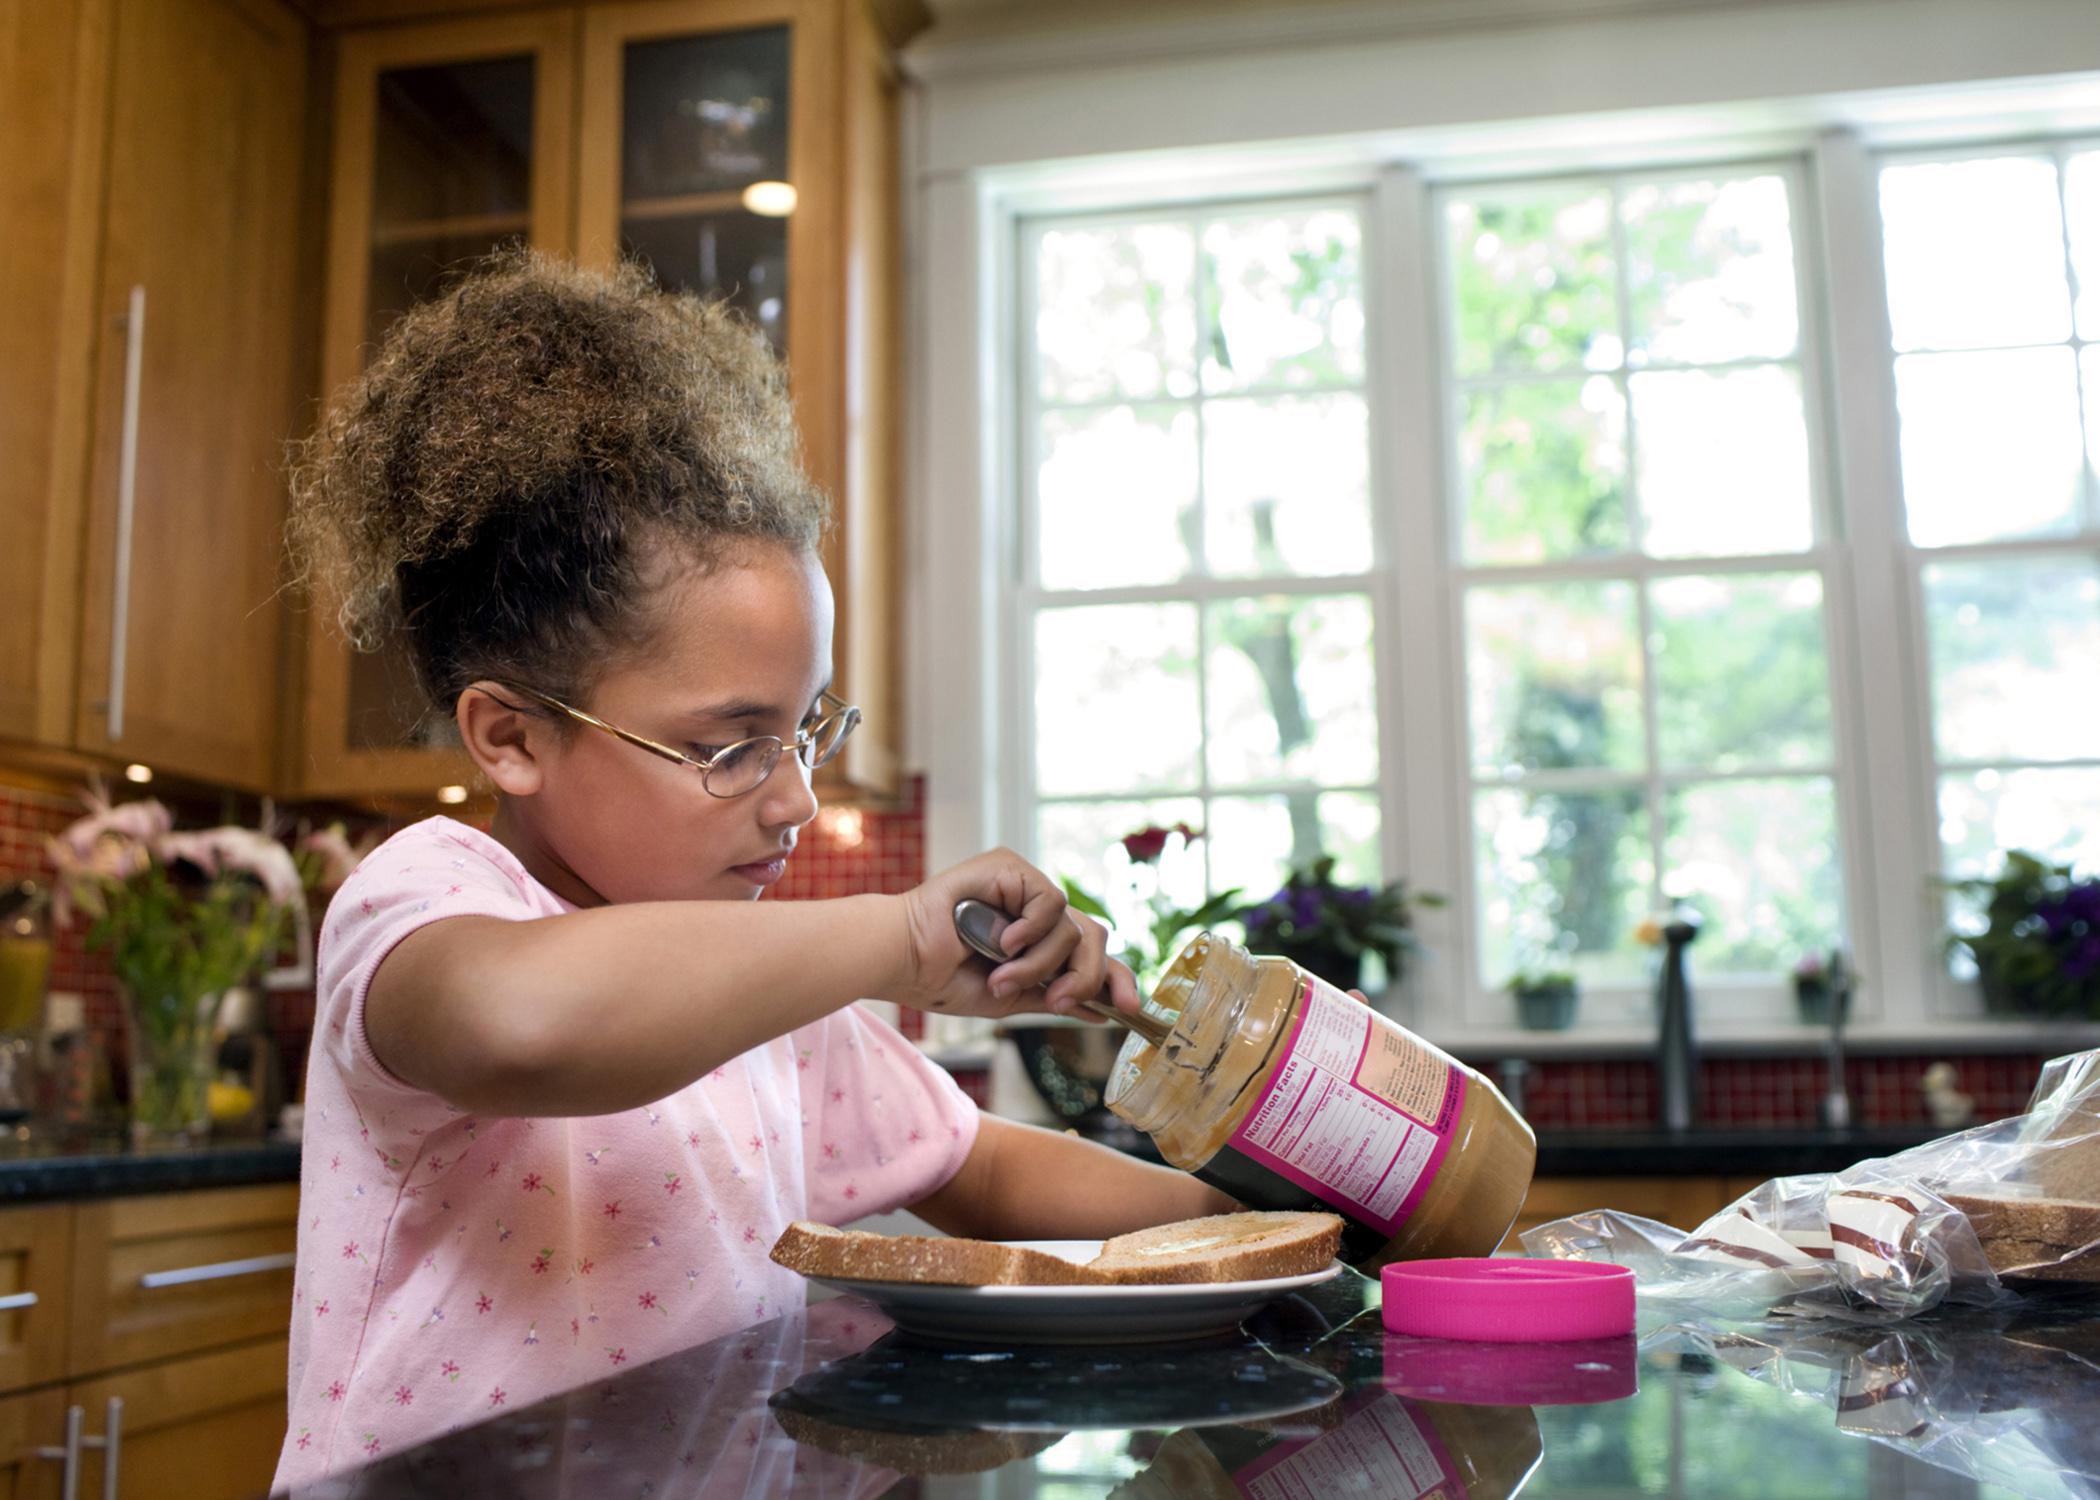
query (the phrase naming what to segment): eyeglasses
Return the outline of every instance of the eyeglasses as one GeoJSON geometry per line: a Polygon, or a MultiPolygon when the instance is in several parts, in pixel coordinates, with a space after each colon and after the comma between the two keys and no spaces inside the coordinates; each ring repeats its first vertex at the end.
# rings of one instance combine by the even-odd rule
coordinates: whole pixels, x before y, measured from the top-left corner
{"type": "Polygon", "coordinates": [[[751,792],[766,781],[789,746],[805,767],[813,770],[832,759],[862,720],[861,710],[827,691],[820,695],[819,706],[827,711],[800,729],[790,743],[772,735],[752,737],[727,745],[709,756],[696,757],[627,730],[537,690],[517,684],[506,684],[510,689],[568,717],[667,760],[691,767],[699,773],[703,789],[712,796],[729,799],[751,792]]]}

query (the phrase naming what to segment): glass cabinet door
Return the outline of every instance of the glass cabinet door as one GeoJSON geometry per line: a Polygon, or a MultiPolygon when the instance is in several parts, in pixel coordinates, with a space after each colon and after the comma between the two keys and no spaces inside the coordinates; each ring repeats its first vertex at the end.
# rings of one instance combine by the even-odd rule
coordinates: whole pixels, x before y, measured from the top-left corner
{"type": "Polygon", "coordinates": [[[786,350],[788,223],[797,197],[789,169],[789,29],[784,25],[717,34],[631,41],[623,46],[620,151],[619,237],[622,254],[647,260],[662,285],[725,297],[755,320],[780,352],[786,350]]]}
{"type": "MultiPolygon", "coordinates": [[[[323,375],[330,396],[358,373],[402,313],[444,290],[492,250],[522,243],[567,250],[572,219],[573,15],[545,13],[409,30],[351,34],[345,39],[338,85],[323,375]]],[[[309,630],[307,730],[298,781],[309,794],[423,790],[461,781],[466,769],[450,719],[428,713],[404,650],[352,653],[321,618],[309,630]]]]}

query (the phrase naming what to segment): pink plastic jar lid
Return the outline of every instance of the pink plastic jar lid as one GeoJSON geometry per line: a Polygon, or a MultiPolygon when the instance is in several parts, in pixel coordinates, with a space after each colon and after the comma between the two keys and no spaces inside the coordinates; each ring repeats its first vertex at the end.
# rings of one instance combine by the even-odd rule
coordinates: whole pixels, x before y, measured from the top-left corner
{"type": "Polygon", "coordinates": [[[1383,1325],[1392,1332],[1432,1338],[1510,1343],[1526,1343],[1608,1338],[1632,1332],[1635,1322],[1634,1276],[1629,1266],[1546,1259],[1457,1258],[1388,1264],[1381,1272],[1383,1325]]]}

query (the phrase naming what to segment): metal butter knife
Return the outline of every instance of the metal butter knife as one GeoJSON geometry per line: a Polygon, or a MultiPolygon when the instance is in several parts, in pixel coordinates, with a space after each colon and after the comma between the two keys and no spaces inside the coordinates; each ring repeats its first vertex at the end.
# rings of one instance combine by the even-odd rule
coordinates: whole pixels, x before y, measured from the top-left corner
{"type": "MultiPolygon", "coordinates": [[[[1005,963],[1010,957],[999,944],[999,936],[1012,919],[1005,913],[986,903],[965,898],[956,904],[953,915],[957,933],[968,948],[995,963],[1005,963]]],[[[1089,1000],[1082,1003],[1085,1008],[1136,1033],[1155,1046],[1165,1043],[1172,1029],[1167,1023],[1147,1013],[1126,1014],[1107,1002],[1089,1000]]]]}

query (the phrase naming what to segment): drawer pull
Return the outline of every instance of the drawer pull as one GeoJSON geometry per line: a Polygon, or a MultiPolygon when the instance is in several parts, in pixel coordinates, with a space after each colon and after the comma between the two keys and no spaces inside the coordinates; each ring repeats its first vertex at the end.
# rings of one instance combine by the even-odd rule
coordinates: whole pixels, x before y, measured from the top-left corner
{"type": "Polygon", "coordinates": [[[295,1263],[295,1254],[291,1252],[274,1254],[165,1271],[148,1272],[141,1275],[139,1281],[141,1288],[149,1290],[249,1275],[261,1274],[291,1268],[295,1263]]]}
{"type": "Polygon", "coordinates": [[[26,1309],[38,1305],[39,1295],[32,1290],[0,1296],[0,1312],[26,1309]]]}

